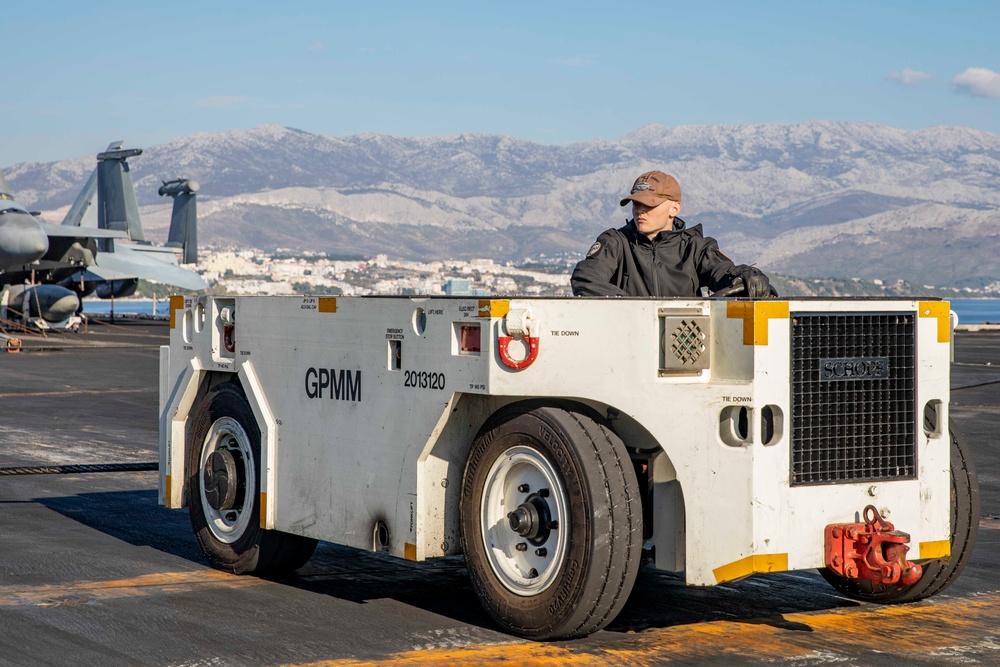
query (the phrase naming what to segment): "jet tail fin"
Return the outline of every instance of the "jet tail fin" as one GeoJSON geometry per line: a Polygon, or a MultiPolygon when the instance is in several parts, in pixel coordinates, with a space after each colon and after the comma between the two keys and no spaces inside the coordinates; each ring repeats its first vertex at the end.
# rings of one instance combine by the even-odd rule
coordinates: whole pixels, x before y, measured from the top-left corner
{"type": "MultiPolygon", "coordinates": [[[[95,169],[91,174],[84,187],[80,192],[61,223],[62,225],[79,227],[84,226],[83,223],[88,213],[92,213],[97,188],[98,170],[95,169]]],[[[93,225],[93,220],[92,216],[90,224],[93,225]]]]}
{"type": "Polygon", "coordinates": [[[131,241],[146,242],[139,214],[134,187],[127,158],[142,155],[142,149],[122,149],[123,142],[117,141],[111,143],[106,151],[98,154],[97,181],[98,195],[98,228],[126,231],[131,241]]]}
{"type": "Polygon", "coordinates": [[[12,193],[8,184],[1,170],[0,172],[0,194],[7,195],[8,197],[12,197],[12,193]]]}
{"type": "Polygon", "coordinates": [[[195,180],[177,179],[168,182],[164,182],[158,191],[161,196],[167,195],[173,198],[173,204],[170,227],[166,246],[182,248],[181,264],[192,264],[197,263],[197,222],[196,193],[201,187],[195,180]]]}

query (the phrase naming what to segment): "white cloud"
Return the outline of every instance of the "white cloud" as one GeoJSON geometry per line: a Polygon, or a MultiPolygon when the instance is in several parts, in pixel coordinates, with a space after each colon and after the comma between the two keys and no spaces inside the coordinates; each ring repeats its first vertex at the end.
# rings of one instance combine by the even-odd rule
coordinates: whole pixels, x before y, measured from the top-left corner
{"type": "Polygon", "coordinates": [[[984,68],[973,67],[967,69],[955,77],[952,82],[955,86],[957,91],[974,96],[995,99],[1000,99],[1000,74],[991,70],[984,68]]]}
{"type": "Polygon", "coordinates": [[[204,108],[213,108],[220,109],[238,106],[247,102],[249,99],[243,96],[219,95],[200,99],[195,102],[196,106],[204,108]]]}
{"type": "Polygon", "coordinates": [[[912,86],[917,84],[930,78],[930,74],[920,71],[913,70],[905,67],[901,72],[891,72],[887,75],[887,79],[895,81],[905,86],[912,86]]]}
{"type": "Polygon", "coordinates": [[[309,54],[316,55],[323,53],[325,50],[325,45],[323,41],[315,41],[307,47],[307,51],[309,54]]]}

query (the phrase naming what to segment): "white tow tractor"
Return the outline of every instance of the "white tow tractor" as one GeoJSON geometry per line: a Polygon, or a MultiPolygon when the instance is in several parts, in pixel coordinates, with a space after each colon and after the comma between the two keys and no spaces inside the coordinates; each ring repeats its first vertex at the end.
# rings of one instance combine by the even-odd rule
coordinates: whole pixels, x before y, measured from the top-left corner
{"type": "Polygon", "coordinates": [[[507,631],[533,639],[576,638],[603,628],[622,610],[645,552],[657,568],[683,573],[688,585],[713,585],[758,573],[818,568],[837,590],[861,601],[906,602],[934,595],[954,581],[970,557],[978,523],[978,488],[967,448],[949,421],[950,312],[947,302],[898,299],[687,299],[276,297],[172,297],[170,343],[160,355],[160,502],[171,508],[188,507],[198,541],[211,565],[234,573],[288,572],[307,562],[319,539],[414,560],[463,553],[475,591],[491,617],[507,631]]]}

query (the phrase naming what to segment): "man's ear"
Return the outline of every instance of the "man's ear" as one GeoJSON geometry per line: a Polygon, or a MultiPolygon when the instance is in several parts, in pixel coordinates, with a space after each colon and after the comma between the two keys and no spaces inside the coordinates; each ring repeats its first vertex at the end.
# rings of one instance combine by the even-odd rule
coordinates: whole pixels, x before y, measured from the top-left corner
{"type": "Polygon", "coordinates": [[[681,203],[679,202],[672,202],[673,204],[673,211],[672,215],[675,216],[679,215],[679,213],[681,209],[681,203]]]}

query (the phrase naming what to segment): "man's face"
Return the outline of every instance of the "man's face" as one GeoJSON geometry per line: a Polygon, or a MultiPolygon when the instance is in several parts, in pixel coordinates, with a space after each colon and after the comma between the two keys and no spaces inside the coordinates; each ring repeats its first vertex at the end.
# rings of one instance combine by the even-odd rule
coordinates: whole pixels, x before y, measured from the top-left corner
{"type": "Polygon", "coordinates": [[[639,232],[645,235],[652,241],[662,230],[672,231],[674,219],[680,210],[680,203],[668,200],[652,208],[633,200],[633,216],[639,232]]]}

